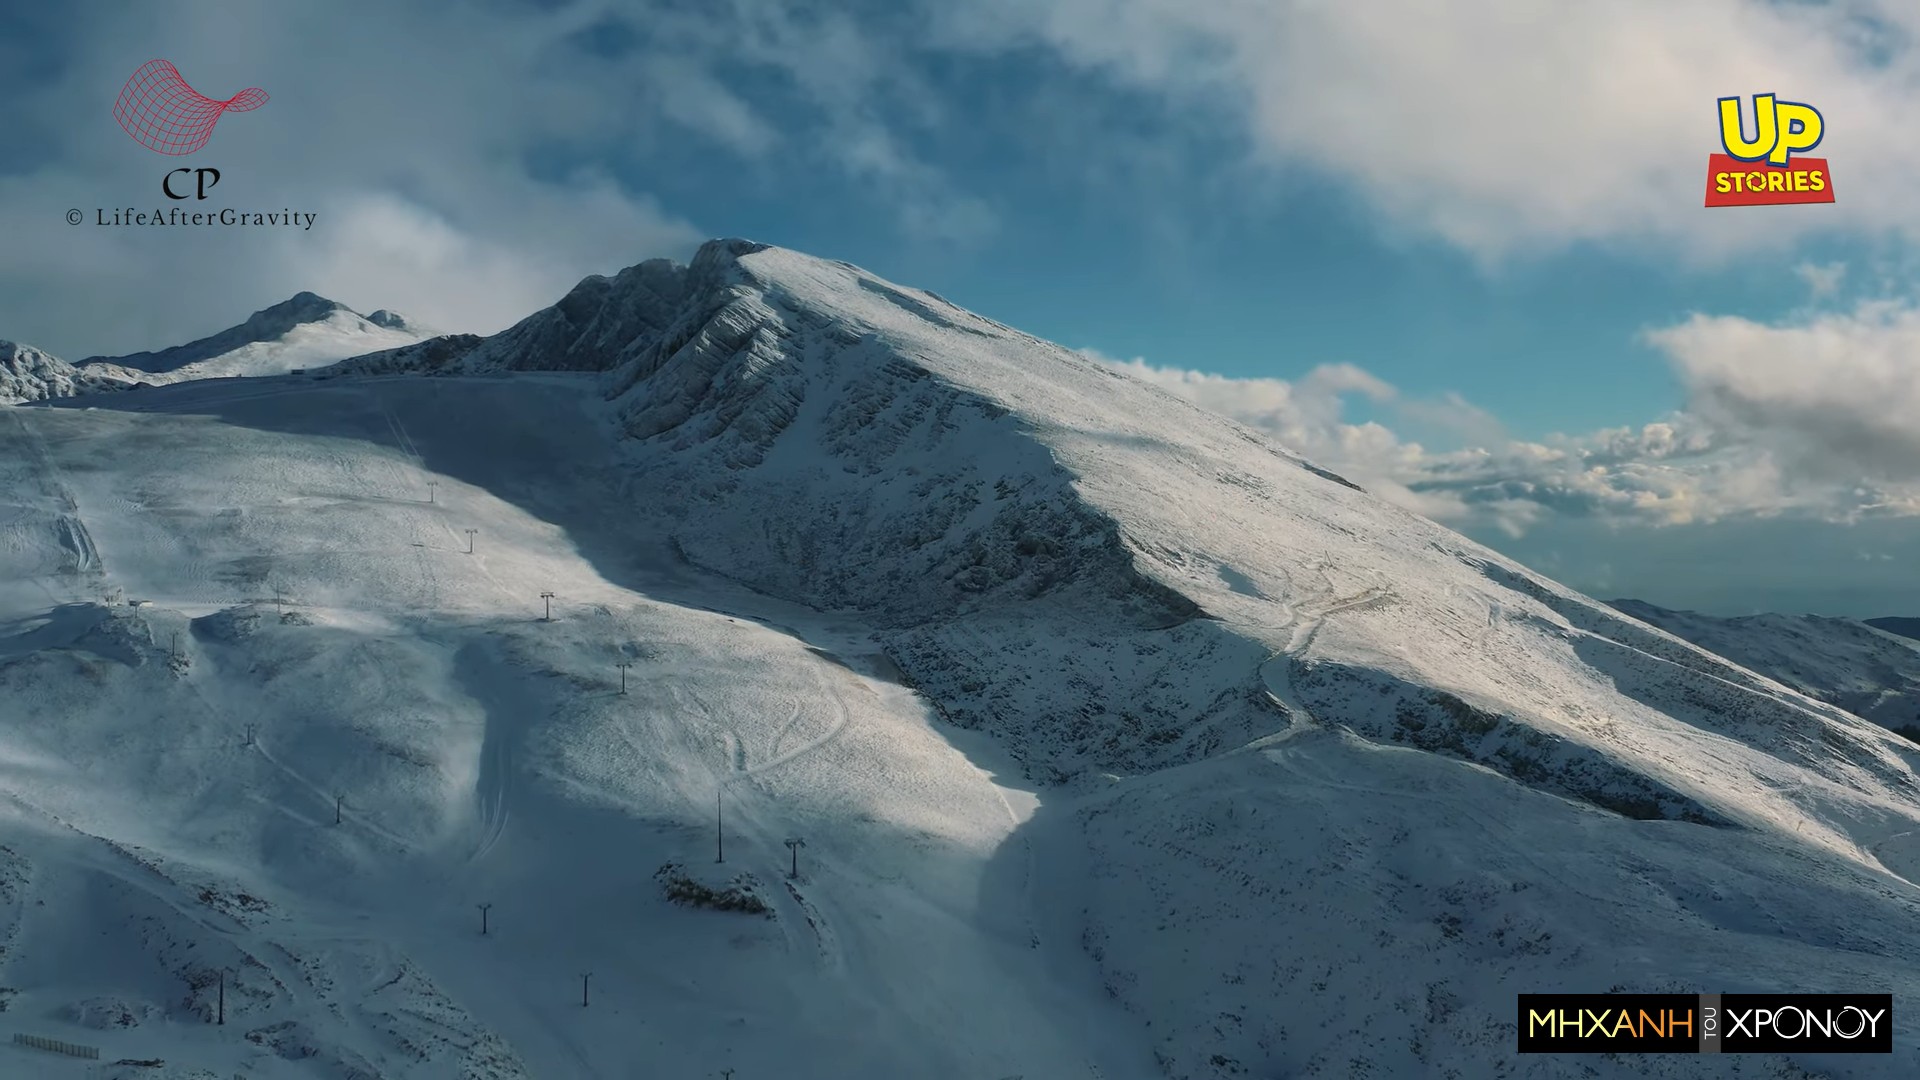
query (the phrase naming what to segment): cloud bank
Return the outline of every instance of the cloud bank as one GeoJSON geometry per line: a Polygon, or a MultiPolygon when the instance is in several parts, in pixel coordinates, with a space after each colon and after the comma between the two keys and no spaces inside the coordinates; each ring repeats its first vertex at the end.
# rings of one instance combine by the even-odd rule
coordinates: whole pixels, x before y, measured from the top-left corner
{"type": "Polygon", "coordinates": [[[1589,244],[1651,246],[1684,259],[1712,260],[1743,252],[1781,251],[1816,230],[1920,236],[1920,203],[1910,197],[1912,177],[1920,174],[1920,141],[1910,136],[1910,119],[1920,107],[1920,9],[1902,0],[1844,0],[1815,4],[1746,0],[1619,0],[1604,4],[1541,5],[1533,0],[1461,0],[1449,3],[1347,3],[1336,0],[1052,0],[991,0],[952,8],[941,24],[956,48],[1046,48],[1072,68],[1171,99],[1236,127],[1249,157],[1283,172],[1304,165],[1336,179],[1404,230],[1439,238],[1489,261],[1589,244]],[[1831,159],[1837,200],[1818,214],[1775,215],[1758,227],[1754,218],[1701,212],[1707,154],[1720,148],[1715,99],[1775,91],[1823,110],[1827,134],[1816,152],[1831,159]]]}
{"type": "MultiPolygon", "coordinates": [[[[25,11],[0,48],[0,84],[12,106],[0,129],[15,158],[0,169],[0,212],[13,256],[0,271],[0,328],[70,355],[146,346],[230,323],[237,293],[265,303],[309,287],[357,305],[400,307],[444,327],[487,332],[552,299],[583,275],[689,250],[707,231],[662,207],[647,176],[664,161],[743,168],[772,190],[797,174],[835,177],[902,238],[977,244],[1001,228],[1001,211],[925,148],[1010,147],[1084,191],[1129,172],[1186,162],[1157,198],[1271,198],[1305,171],[1338,184],[1385,231],[1441,240],[1490,263],[1595,244],[1702,262],[1789,248],[1814,233],[1911,239],[1920,232],[1920,202],[1909,197],[1920,156],[1907,119],[1920,111],[1920,14],[1894,0],[1785,4],[1762,0],[1632,0],[1545,10],[1528,0],[1382,5],[1313,0],[985,0],[965,5],[863,0],[830,9],[793,0],[640,1],[622,5],[560,0],[242,6],[195,0],[178,4],[95,3],[85,24],[25,11]],[[235,205],[329,211],[318,237],[275,242],[69,228],[64,211],[157,202],[158,157],[138,152],[106,115],[121,80],[160,54],[211,95],[260,84],[274,97],[265,110],[228,118],[201,159],[226,171],[220,196],[235,205]],[[1705,156],[1718,145],[1714,98],[1775,88],[1824,110],[1838,203],[1765,218],[1701,211],[1705,156]],[[973,98],[988,90],[1002,119],[1054,125],[1038,133],[976,132],[973,98]],[[86,305],[145,287],[166,298],[107,323],[86,305]],[[425,246],[363,241],[384,221],[425,246]],[[476,271],[472,288],[439,271],[451,265],[476,271]],[[1008,112],[1013,97],[1052,102],[1008,112]],[[993,77],[1017,70],[1021,94],[993,77]],[[1122,96],[1080,93],[1095,83],[1122,96]]],[[[1809,263],[1809,285],[1832,292],[1840,281],[1809,263]]]]}
{"type": "Polygon", "coordinates": [[[1666,356],[1687,393],[1684,409],[1642,425],[1532,441],[1504,438],[1491,418],[1455,396],[1419,401],[1351,364],[1320,366],[1298,380],[1229,378],[1188,369],[1090,355],[1257,429],[1421,513],[1461,525],[1490,525],[1516,537],[1552,515],[1628,524],[1676,525],[1780,517],[1850,523],[1866,518],[1920,516],[1920,399],[1920,307],[1901,301],[1869,300],[1844,311],[1817,312],[1771,325],[1737,317],[1697,315],[1644,336],[1666,356]],[[1432,448],[1395,433],[1404,424],[1453,433],[1452,446],[1432,448]],[[1356,396],[1394,416],[1394,424],[1348,421],[1348,400],[1356,396]]]}
{"type": "Polygon", "coordinates": [[[939,119],[939,105],[886,43],[905,33],[888,18],[810,13],[803,6],[735,0],[696,7],[666,0],[616,6],[499,0],[457,5],[443,2],[240,5],[200,1],[171,4],[95,3],[85,23],[59,12],[0,15],[0,88],[9,100],[0,139],[13,153],[0,169],[0,222],[9,256],[0,262],[0,336],[34,342],[67,357],[124,352],[203,335],[299,290],[316,290],[360,309],[393,308],[445,329],[491,333],[556,299],[580,279],[661,255],[685,258],[710,232],[663,207],[648,181],[660,162],[707,159],[707,167],[760,169],[775,184],[785,169],[818,170],[867,195],[875,215],[903,233],[960,243],[992,232],[994,214],[914,153],[908,134],[939,119]],[[271,95],[265,108],[223,118],[209,146],[189,158],[162,158],[133,143],[111,118],[111,104],[128,75],[155,56],[173,61],[195,89],[217,98],[254,85],[271,95]],[[99,228],[92,223],[99,208],[318,212],[314,230],[271,234],[185,228],[99,228]],[[161,175],[183,164],[222,170],[212,202],[174,203],[161,195],[161,175]],[[87,224],[69,225],[68,210],[80,209],[87,224]]]}

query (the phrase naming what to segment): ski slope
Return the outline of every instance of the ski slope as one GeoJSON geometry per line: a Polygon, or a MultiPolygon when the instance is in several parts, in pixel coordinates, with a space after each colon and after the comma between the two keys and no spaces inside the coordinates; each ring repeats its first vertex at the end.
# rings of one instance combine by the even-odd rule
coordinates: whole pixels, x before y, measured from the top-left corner
{"type": "Polygon", "coordinates": [[[702,1076],[1061,1075],[1152,1076],[1138,1038],[1112,1005],[1077,988],[1095,976],[1069,940],[1035,943],[1040,910],[1025,875],[983,880],[1035,801],[989,745],[955,748],[855,624],[768,601],[689,571],[647,538],[644,511],[608,507],[614,476],[598,438],[596,397],[584,379],[558,377],[448,386],[403,379],[322,388],[287,380],[152,391],[135,412],[14,410],[3,417],[10,498],[4,674],[6,841],[26,881],[6,980],[19,988],[0,1024],[132,1056],[250,1075],[702,1076]],[[709,879],[755,874],[775,918],[676,909],[651,878],[670,859],[709,879]],[[73,1001],[120,1001],[143,1021],[96,1031],[68,1019],[73,1001]],[[186,988],[212,963],[234,967],[225,1028],[207,1024],[213,987],[186,988]],[[602,514],[605,530],[586,544],[633,548],[596,560],[551,516],[602,514]],[[726,814],[728,862],[714,866],[715,792],[726,814]],[[801,879],[785,881],[788,835],[805,837],[801,879]],[[557,592],[553,622],[541,621],[541,590],[557,592]],[[489,936],[477,935],[480,902],[491,902],[489,936]],[[580,1007],[581,971],[592,971],[590,1007],[580,1007]]]}
{"type": "Polygon", "coordinates": [[[183,383],[0,414],[0,767],[9,1003],[0,1025],[225,1076],[880,1077],[1906,1076],[1920,1069],[1914,1020],[1898,1010],[1892,1059],[1516,1058],[1512,995],[1548,991],[1915,990],[1920,747],[1560,586],[1316,468],[1256,434],[1064,350],[851,267],[742,241],[713,242],[686,268],[651,262],[603,279],[484,343],[350,361],[328,378],[183,383]],[[772,917],[672,906],[654,875],[667,862],[714,888],[751,873],[772,917]],[[216,966],[233,968],[225,1026],[207,1023],[216,966]],[[789,883],[789,837],[806,840],[789,883]]]}

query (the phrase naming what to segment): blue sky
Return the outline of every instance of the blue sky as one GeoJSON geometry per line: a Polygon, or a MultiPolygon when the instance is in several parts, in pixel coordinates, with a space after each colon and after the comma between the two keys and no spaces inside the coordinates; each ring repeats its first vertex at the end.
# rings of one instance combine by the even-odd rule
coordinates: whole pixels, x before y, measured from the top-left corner
{"type": "Polygon", "coordinates": [[[576,279],[661,254],[683,256],[708,235],[742,235],[854,262],[1044,337],[1090,351],[1273,434],[1320,461],[1586,590],[1729,613],[1773,608],[1867,615],[1920,612],[1914,524],[1920,511],[1920,317],[1912,303],[1920,146],[1908,119],[1920,105],[1920,15],[1903,2],[1628,1],[1573,9],[1512,0],[1356,5],[1308,0],[975,0],[970,4],[493,0],[481,3],[107,4],[0,12],[0,146],[0,220],[12,248],[0,271],[0,334],[71,358],[141,349],[202,335],[304,288],[367,310],[389,306],[451,330],[493,331],[557,297],[576,279]],[[66,208],[159,203],[157,159],[125,138],[107,113],[125,75],[158,55],[216,97],[260,85],[269,106],[227,118],[192,163],[222,167],[225,205],[319,211],[316,230],[298,235],[141,235],[67,227],[66,208]],[[1717,148],[1715,97],[1775,90],[1823,109],[1835,205],[1703,210],[1705,156],[1717,148]]]}

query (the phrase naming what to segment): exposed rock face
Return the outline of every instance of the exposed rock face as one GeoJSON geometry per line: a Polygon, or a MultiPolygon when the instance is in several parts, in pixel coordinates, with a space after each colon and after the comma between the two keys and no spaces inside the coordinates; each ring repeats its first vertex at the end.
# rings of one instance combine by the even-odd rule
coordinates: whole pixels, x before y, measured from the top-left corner
{"type": "Polygon", "coordinates": [[[0,340],[0,403],[14,404],[123,389],[132,385],[137,374],[114,369],[78,367],[33,347],[0,340]]]}

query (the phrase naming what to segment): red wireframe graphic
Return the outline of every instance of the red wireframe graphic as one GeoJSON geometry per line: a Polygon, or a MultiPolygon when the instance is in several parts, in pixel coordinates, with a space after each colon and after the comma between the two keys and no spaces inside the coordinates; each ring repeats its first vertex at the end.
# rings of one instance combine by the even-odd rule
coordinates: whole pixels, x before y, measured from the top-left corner
{"type": "Polygon", "coordinates": [[[188,155],[202,148],[208,141],[220,116],[227,111],[241,112],[256,109],[269,99],[263,89],[249,88],[224,101],[206,97],[191,88],[171,62],[155,58],[140,67],[127,81],[114,105],[114,116],[131,137],[155,152],[168,155],[188,155]]]}

